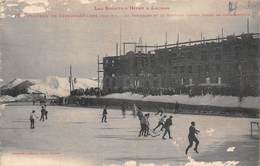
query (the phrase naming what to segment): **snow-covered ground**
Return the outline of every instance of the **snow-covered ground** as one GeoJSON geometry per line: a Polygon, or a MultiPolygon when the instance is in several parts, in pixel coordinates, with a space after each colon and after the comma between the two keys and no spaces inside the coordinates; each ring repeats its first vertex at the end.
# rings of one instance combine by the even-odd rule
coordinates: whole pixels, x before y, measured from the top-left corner
{"type": "MultiPolygon", "coordinates": [[[[100,123],[102,109],[49,106],[47,108],[49,112],[49,119],[45,122],[36,121],[36,127],[33,131],[29,129],[29,114],[34,108],[39,116],[40,112],[39,106],[24,105],[1,106],[0,129],[0,166],[7,166],[100,166],[183,166],[225,166],[246,165],[251,166],[258,165],[259,143],[259,137],[253,139],[249,137],[250,132],[249,121],[259,121],[259,119],[239,118],[206,116],[190,115],[174,115],[174,124],[171,130],[173,138],[173,140],[162,140],[161,136],[155,137],[138,137],[139,121],[128,112],[126,118],[122,118],[121,111],[117,110],[108,109],[108,123],[104,124],[100,123]],[[183,153],[188,143],[187,136],[188,128],[191,121],[195,121],[198,128],[201,132],[198,137],[200,141],[199,154],[197,154],[191,149],[188,156],[183,153]]],[[[157,124],[159,117],[151,114],[150,124],[152,128],[157,124]]],[[[254,134],[259,136],[259,132],[255,130],[254,134]]]]}
{"type": "Polygon", "coordinates": [[[253,108],[260,108],[260,97],[244,97],[242,101],[240,103],[238,97],[230,96],[216,96],[210,95],[200,96],[190,97],[187,95],[174,95],[170,96],[166,95],[158,96],[145,96],[137,94],[133,94],[129,92],[125,92],[127,93],[116,93],[105,96],[104,98],[124,99],[131,100],[135,100],[150,101],[159,102],[176,103],[176,102],[184,104],[193,105],[207,105],[211,106],[228,107],[232,107],[253,108]]]}

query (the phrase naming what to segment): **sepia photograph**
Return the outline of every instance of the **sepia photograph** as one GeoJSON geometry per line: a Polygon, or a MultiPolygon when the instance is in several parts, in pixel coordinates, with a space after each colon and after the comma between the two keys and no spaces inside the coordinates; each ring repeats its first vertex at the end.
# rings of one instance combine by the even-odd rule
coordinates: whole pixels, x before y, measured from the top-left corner
{"type": "Polygon", "coordinates": [[[260,0],[0,0],[0,166],[260,166],[260,0]]]}

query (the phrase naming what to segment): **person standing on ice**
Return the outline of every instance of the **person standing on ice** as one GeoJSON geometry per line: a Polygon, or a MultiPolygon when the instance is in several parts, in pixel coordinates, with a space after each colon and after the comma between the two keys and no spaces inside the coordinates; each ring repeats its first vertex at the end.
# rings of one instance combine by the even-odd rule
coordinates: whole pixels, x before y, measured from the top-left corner
{"type": "Polygon", "coordinates": [[[175,107],[175,112],[178,112],[179,110],[180,105],[179,104],[176,100],[175,107]]]}
{"type": "Polygon", "coordinates": [[[45,113],[46,111],[43,105],[41,109],[41,114],[40,121],[44,121],[45,117],[44,119],[45,116],[45,113]]]}
{"type": "Polygon", "coordinates": [[[148,112],[146,115],[145,113],[144,120],[144,126],[145,124],[144,129],[144,136],[148,136],[149,134],[150,125],[149,124],[149,115],[150,115],[148,112]]]}
{"type": "Polygon", "coordinates": [[[35,110],[33,110],[30,114],[30,119],[29,117],[30,121],[30,129],[34,129],[34,124],[36,117],[38,120],[38,118],[35,114],[35,110]]]}
{"type": "Polygon", "coordinates": [[[145,118],[147,117],[143,116],[143,113],[141,117],[140,115],[140,126],[139,137],[142,136],[146,135],[145,134],[146,126],[145,122],[146,124],[145,120],[146,122],[145,118]]]}
{"type": "Polygon", "coordinates": [[[141,121],[142,117],[144,116],[141,110],[141,108],[138,108],[137,115],[139,120],[141,121]]]}
{"type": "Polygon", "coordinates": [[[172,124],[172,117],[174,116],[169,116],[171,117],[167,118],[165,122],[163,127],[165,130],[164,134],[162,138],[163,139],[167,139],[165,137],[168,132],[169,138],[170,139],[172,139],[170,132],[170,127],[172,124]]]}
{"type": "Polygon", "coordinates": [[[47,107],[46,103],[44,106],[45,112],[44,114],[45,116],[46,121],[48,118],[47,113],[48,115],[47,107]]]}
{"type": "Polygon", "coordinates": [[[193,146],[193,142],[197,143],[195,145],[194,151],[197,153],[199,153],[197,150],[199,144],[199,140],[197,138],[195,134],[198,134],[200,131],[195,128],[195,122],[191,122],[191,126],[189,128],[189,133],[188,137],[189,143],[188,147],[186,149],[185,154],[187,154],[190,147],[191,148],[193,146]]]}
{"type": "Polygon", "coordinates": [[[136,113],[138,108],[137,107],[135,103],[133,106],[133,116],[136,117],[136,113]]]}
{"type": "Polygon", "coordinates": [[[107,106],[105,106],[103,110],[102,117],[101,123],[102,122],[103,124],[103,122],[107,123],[107,106]]]}
{"type": "Polygon", "coordinates": [[[164,125],[166,117],[168,116],[164,115],[165,116],[161,117],[158,123],[158,125],[152,130],[155,131],[158,127],[162,126],[161,128],[161,132],[163,129],[163,125],[164,125]]]}
{"type": "Polygon", "coordinates": [[[125,118],[126,112],[125,106],[123,104],[121,108],[121,109],[123,117],[124,118],[125,118]]]}

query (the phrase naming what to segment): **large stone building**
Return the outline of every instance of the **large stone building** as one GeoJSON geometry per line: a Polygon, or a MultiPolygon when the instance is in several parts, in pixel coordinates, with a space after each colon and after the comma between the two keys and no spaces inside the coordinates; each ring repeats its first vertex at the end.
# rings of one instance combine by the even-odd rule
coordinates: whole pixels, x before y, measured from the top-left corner
{"type": "Polygon", "coordinates": [[[225,38],[220,38],[172,44],[157,48],[151,52],[132,51],[120,56],[103,57],[103,66],[104,70],[103,83],[103,89],[108,92],[126,91],[130,90],[143,89],[150,91],[158,89],[162,90],[169,89],[175,93],[194,93],[198,94],[205,93],[222,93],[234,95],[258,95],[259,91],[259,82],[260,34],[244,34],[237,36],[228,36],[225,38]]]}

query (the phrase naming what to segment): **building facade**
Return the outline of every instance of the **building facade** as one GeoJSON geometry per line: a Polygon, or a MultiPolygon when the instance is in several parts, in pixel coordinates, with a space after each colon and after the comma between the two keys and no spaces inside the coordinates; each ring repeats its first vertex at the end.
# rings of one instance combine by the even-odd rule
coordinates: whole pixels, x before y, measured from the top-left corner
{"type": "Polygon", "coordinates": [[[238,36],[228,36],[224,38],[220,38],[173,44],[158,48],[150,52],[135,52],[131,51],[125,54],[127,55],[103,57],[103,67],[104,71],[103,80],[103,90],[109,92],[117,92],[141,89],[149,93],[156,90],[169,90],[173,93],[181,94],[179,93],[200,94],[211,93],[233,95],[259,95],[259,68],[260,52],[259,48],[260,42],[260,34],[243,34],[238,36]]]}

